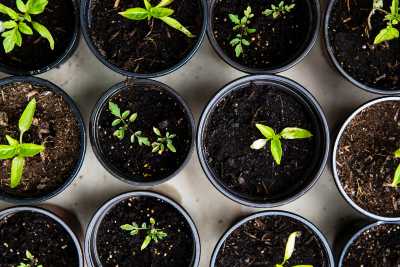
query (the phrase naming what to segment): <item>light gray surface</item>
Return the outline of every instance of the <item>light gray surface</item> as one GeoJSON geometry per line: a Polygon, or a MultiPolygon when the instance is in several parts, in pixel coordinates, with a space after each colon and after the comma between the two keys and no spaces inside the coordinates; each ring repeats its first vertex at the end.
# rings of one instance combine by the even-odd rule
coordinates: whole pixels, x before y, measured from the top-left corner
{"type": "MultiPolygon", "coordinates": [[[[199,229],[202,245],[201,267],[208,266],[210,257],[215,244],[224,231],[240,217],[261,210],[244,207],[227,199],[214,188],[203,173],[195,153],[193,153],[192,158],[180,174],[167,183],[150,189],[168,195],[183,205],[192,216],[199,229]]],[[[299,64],[292,69],[281,74],[298,82],[308,89],[318,100],[325,112],[334,138],[334,131],[350,112],[362,103],[377,96],[364,92],[347,82],[329,66],[321,47],[318,42],[309,55],[299,64]]],[[[125,79],[103,66],[91,53],[82,39],[74,56],[61,67],[40,76],[60,86],[77,102],[87,126],[91,110],[102,93],[115,83],[125,79]]],[[[218,58],[206,39],[201,48],[191,61],[179,70],[167,76],[157,79],[176,89],[187,100],[197,121],[202,110],[212,95],[226,83],[244,75],[230,67],[218,58]]],[[[98,206],[111,197],[126,191],[137,189],[121,182],[107,173],[96,159],[89,143],[84,164],[78,176],[72,185],[57,197],[49,201],[75,212],[84,228],[98,206]]],[[[295,212],[315,223],[332,243],[337,232],[346,220],[361,217],[347,205],[335,187],[329,164],[318,182],[307,194],[290,204],[275,209],[295,212]]],[[[0,203],[1,209],[12,205],[0,203]]]]}

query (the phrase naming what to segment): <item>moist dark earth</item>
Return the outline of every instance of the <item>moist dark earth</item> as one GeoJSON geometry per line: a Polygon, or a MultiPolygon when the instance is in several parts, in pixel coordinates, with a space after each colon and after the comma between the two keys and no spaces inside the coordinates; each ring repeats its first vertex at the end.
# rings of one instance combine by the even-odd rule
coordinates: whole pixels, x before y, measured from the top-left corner
{"type": "MultiPolygon", "coordinates": [[[[101,55],[105,57],[110,63],[126,71],[144,74],[159,72],[170,68],[176,65],[190,53],[196,44],[201,33],[203,14],[200,0],[174,0],[172,4],[167,7],[175,11],[171,17],[175,18],[196,37],[190,38],[182,33],[167,25],[159,19],[136,21],[130,20],[119,15],[118,12],[122,12],[129,8],[139,7],[144,8],[143,1],[120,0],[118,7],[114,8],[115,0],[106,1],[92,0],[90,7],[90,15],[92,20],[89,23],[90,36],[95,46],[101,55]]],[[[150,3],[154,6],[158,4],[159,0],[151,0],[150,3]]]]}
{"type": "Polygon", "coordinates": [[[299,231],[301,232],[301,236],[295,239],[295,250],[290,259],[285,266],[305,265],[309,265],[321,267],[326,267],[330,266],[329,260],[327,259],[326,252],[320,239],[306,226],[294,219],[287,217],[274,215],[270,216],[259,217],[248,222],[238,228],[229,235],[222,246],[217,256],[216,263],[216,267],[245,267],[268,266],[274,266],[282,263],[285,250],[286,243],[290,234],[299,231]]]}
{"type": "Polygon", "coordinates": [[[122,201],[114,206],[105,216],[100,225],[97,235],[97,249],[100,259],[102,265],[106,267],[129,267],[133,266],[138,267],[191,267],[194,250],[194,241],[190,226],[182,214],[171,205],[162,200],[152,197],[132,197],[122,201]],[[156,243],[152,241],[146,249],[141,250],[141,246],[146,236],[146,232],[140,231],[138,235],[131,236],[129,232],[121,230],[120,225],[136,223],[140,225],[145,222],[149,224],[149,218],[154,218],[156,222],[156,226],[167,234],[166,238],[156,243]]]}
{"type": "MultiPolygon", "coordinates": [[[[341,67],[353,78],[360,83],[373,87],[385,90],[398,90],[400,83],[399,79],[400,43],[398,39],[376,45],[373,44],[376,36],[382,29],[386,27],[387,21],[383,20],[385,15],[381,12],[377,12],[371,18],[371,30],[368,26],[368,17],[370,13],[372,5],[372,1],[353,1],[339,0],[334,4],[328,28],[329,40],[332,45],[334,54],[341,67]]],[[[384,10],[389,11],[391,2],[388,0],[384,0],[384,10]]]]}
{"type": "Polygon", "coordinates": [[[353,118],[344,131],[339,143],[338,150],[336,155],[337,161],[336,165],[340,181],[347,195],[359,206],[368,211],[381,216],[394,217],[400,217],[400,190],[389,186],[392,182],[396,168],[400,164],[400,160],[394,158],[393,154],[396,149],[400,148],[400,101],[385,101],[373,105],[367,108],[353,118]]]}
{"type": "Polygon", "coordinates": [[[53,220],[44,215],[32,212],[19,212],[0,219],[0,266],[5,267],[14,267],[23,262],[30,263],[23,261],[27,249],[34,257],[38,259],[39,263],[47,267],[55,266],[60,267],[79,267],[78,253],[73,240],[63,227],[53,220]]]}
{"type": "Polygon", "coordinates": [[[381,225],[378,225],[362,233],[348,249],[343,261],[343,267],[363,266],[368,267],[391,267],[400,265],[400,226],[397,224],[385,224],[381,225]]]}
{"type": "Polygon", "coordinates": [[[269,201],[273,202],[282,200],[305,187],[313,177],[317,163],[321,156],[320,146],[320,128],[313,123],[315,118],[309,107],[296,96],[290,94],[281,87],[270,85],[254,84],[252,83],[230,93],[218,102],[210,115],[205,128],[204,141],[205,157],[209,166],[219,182],[242,198],[262,202],[269,201]],[[259,123],[272,127],[277,133],[287,127],[298,127],[309,130],[314,134],[313,138],[298,140],[282,140],[283,155],[281,165],[277,165],[273,159],[268,145],[260,150],[254,150],[249,147],[254,141],[263,137],[254,124],[259,123]]]}
{"type": "Polygon", "coordinates": [[[262,69],[268,69],[282,67],[300,55],[304,50],[310,40],[313,30],[311,25],[315,24],[315,18],[312,18],[311,5],[309,1],[304,1],[286,0],[285,4],[295,3],[296,5],[292,11],[276,19],[271,16],[265,16],[261,13],[266,9],[270,9],[272,4],[277,6],[280,1],[270,0],[216,0],[212,23],[213,33],[218,44],[230,59],[240,64],[249,68],[262,69]],[[241,19],[244,15],[243,12],[249,5],[252,9],[254,15],[248,27],[257,29],[256,33],[250,35],[248,39],[251,43],[250,46],[244,46],[244,54],[238,58],[235,54],[234,47],[230,46],[230,41],[235,38],[238,31],[233,31],[234,24],[230,20],[228,14],[237,14],[241,19]]]}
{"type": "Polygon", "coordinates": [[[184,162],[190,152],[192,137],[192,131],[189,118],[183,105],[169,92],[157,85],[147,85],[139,84],[135,85],[134,82],[127,82],[127,87],[110,98],[104,105],[99,117],[96,134],[98,138],[98,143],[103,158],[110,167],[116,172],[127,179],[138,182],[148,182],[160,180],[167,177],[176,171],[184,162]],[[139,146],[136,141],[133,145],[130,140],[130,136],[137,131],[142,131],[143,135],[149,138],[150,142],[154,142],[157,138],[153,131],[153,127],[158,128],[163,136],[168,132],[177,136],[172,139],[177,152],[164,151],[162,155],[152,152],[152,147],[143,145],[139,146]],[[119,128],[111,125],[115,117],[108,109],[109,101],[116,103],[120,107],[122,111],[129,110],[133,113],[137,112],[138,116],[134,123],[130,125],[125,137],[121,141],[112,134],[119,128]]]}
{"type": "MultiPolygon", "coordinates": [[[[74,5],[72,0],[64,0],[62,1],[49,1],[48,5],[43,13],[36,15],[32,15],[32,20],[38,22],[47,27],[53,37],[55,42],[55,50],[51,50],[48,40],[43,38],[35,31],[33,35],[28,35],[22,34],[22,47],[15,46],[14,50],[6,55],[2,44],[0,48],[0,66],[19,71],[37,71],[58,60],[65,52],[70,45],[73,39],[74,32],[76,21],[76,14],[74,5]]],[[[17,11],[15,0],[3,0],[1,3],[17,11]]],[[[0,21],[10,20],[10,18],[4,14],[0,14],[0,21]]]]}
{"type": "Polygon", "coordinates": [[[0,185],[0,194],[9,195],[22,198],[29,197],[37,197],[42,196],[60,188],[70,176],[78,161],[80,148],[80,132],[76,119],[69,106],[62,96],[54,93],[48,88],[28,83],[17,82],[0,87],[0,144],[7,144],[5,136],[9,135],[15,139],[19,139],[18,121],[24,109],[31,99],[35,98],[37,102],[36,110],[31,128],[23,135],[23,143],[45,144],[45,151],[33,157],[26,158],[24,171],[20,185],[14,189],[9,188],[10,178],[11,160],[1,160],[0,185]]]}

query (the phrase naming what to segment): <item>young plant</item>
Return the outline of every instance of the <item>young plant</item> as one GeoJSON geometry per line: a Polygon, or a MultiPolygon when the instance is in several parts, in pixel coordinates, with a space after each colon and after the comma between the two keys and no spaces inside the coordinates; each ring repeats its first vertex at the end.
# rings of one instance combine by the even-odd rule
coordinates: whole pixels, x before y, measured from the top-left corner
{"type": "Polygon", "coordinates": [[[195,37],[192,33],[179,22],[175,18],[169,17],[175,12],[172,8],[167,8],[174,0],[161,0],[156,6],[152,6],[148,0],[143,0],[145,8],[137,7],[128,9],[122,12],[119,12],[120,15],[128,19],[133,20],[145,20],[158,19],[162,21],[171,27],[183,33],[190,38],[195,37]]]}
{"type": "Polygon", "coordinates": [[[6,139],[9,145],[0,145],[0,160],[5,160],[12,159],[11,170],[10,187],[13,188],[17,187],[20,184],[23,173],[25,162],[25,158],[29,157],[33,157],[38,154],[44,151],[45,147],[43,145],[39,145],[31,143],[23,143],[23,136],[25,132],[29,130],[32,124],[34,114],[36,110],[36,100],[33,98],[28,104],[20,117],[18,126],[20,132],[19,141],[15,139],[8,135],[6,135],[6,139]]]}
{"type": "Polygon", "coordinates": [[[29,35],[33,35],[33,31],[32,28],[42,37],[48,40],[51,49],[54,50],[54,40],[49,30],[43,25],[35,21],[33,21],[31,15],[37,15],[43,13],[48,3],[48,0],[29,0],[25,3],[21,0],[16,0],[16,5],[19,13],[8,7],[0,3],[0,13],[4,14],[10,17],[10,20],[0,22],[1,35],[4,39],[3,40],[3,46],[6,53],[10,52],[14,49],[16,45],[21,48],[22,44],[22,34],[29,35]]]}
{"type": "Polygon", "coordinates": [[[281,1],[278,5],[278,6],[271,4],[271,8],[266,10],[261,13],[266,16],[272,16],[274,20],[275,19],[279,18],[279,17],[284,15],[290,12],[295,6],[294,2],[288,5],[283,2],[285,1],[281,1]]]}
{"type": "Polygon", "coordinates": [[[43,265],[39,263],[38,259],[33,256],[28,250],[26,250],[25,255],[26,258],[20,263],[19,264],[17,267],[43,267],[43,265]]]}
{"type": "MultiPolygon", "coordinates": [[[[295,242],[296,238],[301,236],[301,232],[299,232],[298,231],[290,234],[287,241],[285,249],[284,257],[282,263],[278,264],[275,264],[275,267],[284,267],[287,262],[292,256],[293,253],[295,249],[295,242]]],[[[299,265],[293,265],[290,267],[314,267],[311,265],[306,265],[303,264],[299,265]]]]}
{"type": "MultiPolygon", "coordinates": [[[[392,183],[390,186],[397,188],[400,183],[400,164],[399,164],[396,169],[392,183]]],[[[394,156],[396,159],[400,158],[400,148],[398,149],[394,152],[394,156]]]]}
{"type": "Polygon", "coordinates": [[[153,241],[157,244],[159,240],[163,240],[166,236],[167,238],[167,233],[166,233],[161,229],[156,228],[156,222],[154,218],[150,218],[149,223],[151,224],[147,225],[145,221],[140,227],[137,223],[133,222],[132,224],[125,224],[120,226],[121,229],[130,233],[131,237],[132,236],[138,235],[140,231],[144,231],[146,232],[146,236],[141,246],[141,250],[143,250],[147,248],[149,244],[153,241]]]}
{"type": "Polygon", "coordinates": [[[307,130],[299,128],[291,127],[285,128],[277,135],[271,127],[260,124],[256,124],[257,128],[265,138],[254,141],[250,147],[253,149],[258,150],[266,146],[269,140],[270,142],[270,150],[275,161],[279,165],[280,165],[283,153],[282,148],[281,139],[288,139],[286,140],[295,139],[303,139],[313,137],[312,133],[307,130]]]}
{"type": "Polygon", "coordinates": [[[245,11],[244,9],[244,15],[240,20],[238,16],[239,15],[229,14],[229,18],[231,21],[235,26],[233,27],[233,31],[237,31],[240,32],[236,34],[234,39],[230,40],[230,45],[235,48],[234,49],[236,57],[243,55],[244,51],[243,46],[250,46],[250,44],[251,40],[248,39],[250,34],[254,34],[256,31],[256,29],[248,27],[251,22],[250,19],[254,17],[254,14],[252,14],[252,11],[250,6],[249,5],[245,11]]]}
{"type": "Polygon", "coordinates": [[[172,139],[176,137],[176,135],[175,134],[171,134],[168,132],[167,131],[165,137],[163,137],[159,129],[155,127],[153,127],[153,129],[154,133],[158,136],[157,141],[158,142],[154,142],[151,144],[153,148],[152,153],[158,152],[159,156],[160,155],[165,151],[169,151],[168,150],[174,153],[176,153],[176,148],[174,147],[172,139]]]}
{"type": "Polygon", "coordinates": [[[386,28],[382,29],[379,33],[375,38],[374,43],[375,45],[381,43],[385,41],[389,41],[394,39],[399,38],[399,30],[394,27],[393,26],[398,24],[400,20],[399,7],[399,0],[392,0],[391,8],[390,9],[390,13],[384,10],[380,9],[375,9],[381,11],[386,14],[384,20],[388,22],[386,28]]]}

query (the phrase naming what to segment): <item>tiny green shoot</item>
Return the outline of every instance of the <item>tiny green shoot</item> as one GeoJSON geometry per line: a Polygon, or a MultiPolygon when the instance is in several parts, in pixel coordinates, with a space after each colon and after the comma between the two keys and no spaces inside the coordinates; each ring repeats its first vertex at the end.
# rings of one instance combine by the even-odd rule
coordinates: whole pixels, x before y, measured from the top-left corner
{"type": "Polygon", "coordinates": [[[13,188],[17,187],[21,182],[22,177],[25,163],[25,158],[29,157],[33,157],[38,154],[44,151],[45,147],[43,145],[39,145],[31,143],[23,143],[23,137],[24,133],[30,129],[36,109],[36,100],[33,98],[28,104],[25,108],[19,120],[19,133],[20,131],[19,141],[15,139],[8,135],[6,135],[6,139],[9,145],[0,145],[0,160],[5,160],[12,159],[11,170],[10,187],[13,188]]]}
{"type": "Polygon", "coordinates": [[[25,255],[25,259],[16,267],[45,267],[41,264],[40,264],[38,259],[32,255],[30,251],[26,250],[25,255]]]}
{"type": "MultiPolygon", "coordinates": [[[[275,264],[275,267],[284,267],[289,259],[291,258],[295,249],[295,244],[296,238],[301,236],[301,232],[297,231],[290,234],[286,243],[285,251],[282,263],[278,264],[275,264]]],[[[303,264],[299,265],[294,265],[291,267],[313,267],[313,265],[306,265],[303,264]]]]}
{"type": "Polygon", "coordinates": [[[270,127],[262,124],[256,124],[257,128],[265,138],[254,141],[251,145],[251,149],[258,150],[266,146],[269,140],[270,142],[270,150],[275,161],[279,165],[280,165],[283,153],[282,149],[281,138],[288,140],[293,139],[303,139],[313,137],[312,133],[307,130],[299,128],[293,127],[284,128],[279,134],[276,134],[274,130],[270,127]]]}
{"type": "Polygon", "coordinates": [[[150,21],[153,18],[161,20],[169,26],[181,32],[187,36],[187,37],[191,38],[196,37],[192,33],[179,22],[175,19],[170,16],[176,12],[172,9],[167,7],[174,1],[172,0],[161,0],[156,6],[152,6],[148,0],[143,0],[145,8],[138,7],[130,8],[124,11],[119,13],[122,16],[128,19],[137,21],[146,19],[150,21]]]}
{"type": "Polygon", "coordinates": [[[274,20],[292,11],[293,8],[294,10],[295,4],[296,3],[286,4],[285,5],[284,1],[281,1],[278,5],[278,6],[273,5],[275,4],[271,4],[271,8],[266,10],[262,12],[262,14],[268,17],[268,16],[272,16],[274,20]]]}
{"type": "Polygon", "coordinates": [[[399,38],[399,30],[392,26],[399,24],[400,19],[399,8],[399,0],[392,0],[392,3],[390,9],[390,13],[384,10],[375,8],[375,10],[379,10],[384,13],[386,14],[383,21],[387,21],[387,26],[379,32],[379,34],[375,37],[374,44],[379,44],[383,42],[388,41],[399,38]]]}
{"type": "MultiPolygon", "coordinates": [[[[390,186],[397,188],[400,183],[400,164],[399,164],[396,169],[393,179],[392,184],[390,186]]],[[[398,149],[394,152],[394,158],[398,159],[399,157],[400,159],[400,148],[398,149]]]]}
{"type": "Polygon", "coordinates": [[[158,152],[159,156],[160,155],[165,151],[169,151],[168,150],[174,153],[176,153],[176,149],[174,145],[173,144],[173,140],[171,140],[177,136],[175,134],[171,134],[168,132],[167,131],[165,136],[163,136],[158,128],[154,127],[153,128],[154,133],[158,136],[157,141],[152,143],[152,152],[154,153],[158,152]]]}
{"type": "Polygon", "coordinates": [[[147,248],[151,242],[152,241],[156,242],[157,244],[159,240],[163,240],[166,236],[167,238],[167,233],[166,233],[161,229],[156,228],[156,222],[154,218],[150,218],[149,222],[149,226],[145,221],[140,227],[137,223],[133,222],[132,224],[125,224],[120,226],[121,229],[130,233],[131,237],[132,236],[138,235],[140,231],[145,231],[146,235],[145,239],[143,241],[141,246],[141,250],[143,250],[147,248]]]}
{"type": "Polygon", "coordinates": [[[33,35],[33,31],[32,28],[42,37],[48,40],[51,49],[54,50],[54,40],[49,30],[43,25],[35,21],[33,21],[31,15],[37,15],[43,13],[48,3],[48,0],[28,0],[25,3],[21,0],[16,0],[16,4],[17,8],[20,13],[16,12],[11,8],[4,5],[0,3],[0,13],[4,14],[10,17],[10,20],[0,22],[0,27],[4,30],[1,35],[4,39],[3,40],[3,46],[6,53],[11,52],[16,46],[21,47],[22,45],[22,34],[29,35],[33,35]]]}
{"type": "Polygon", "coordinates": [[[235,38],[230,41],[230,45],[235,48],[234,49],[236,57],[239,57],[244,54],[244,51],[243,46],[250,46],[250,44],[251,40],[248,39],[250,34],[254,34],[256,31],[256,29],[248,27],[251,22],[251,20],[250,19],[254,17],[254,13],[253,15],[252,12],[250,5],[244,11],[244,15],[243,17],[239,19],[239,16],[234,14],[229,14],[229,18],[231,22],[236,26],[232,27],[234,32],[238,32],[235,36],[235,38]]]}

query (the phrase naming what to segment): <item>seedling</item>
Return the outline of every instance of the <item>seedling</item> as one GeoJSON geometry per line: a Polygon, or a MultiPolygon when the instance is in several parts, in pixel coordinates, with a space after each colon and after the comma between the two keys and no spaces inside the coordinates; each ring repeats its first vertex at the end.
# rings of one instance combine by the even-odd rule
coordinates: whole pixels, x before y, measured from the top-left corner
{"type": "Polygon", "coordinates": [[[236,34],[234,39],[230,40],[230,45],[235,48],[234,49],[236,57],[239,57],[244,54],[244,51],[243,46],[250,46],[250,40],[248,39],[250,34],[254,34],[256,31],[256,29],[248,27],[251,22],[250,19],[254,17],[254,13],[253,15],[252,12],[250,5],[244,11],[244,15],[240,20],[238,16],[239,15],[229,14],[229,18],[231,21],[235,26],[233,27],[233,31],[237,31],[240,32],[236,34]]]}
{"type": "MultiPolygon", "coordinates": [[[[397,188],[400,183],[400,163],[396,169],[392,183],[390,186],[397,188]]],[[[394,152],[394,156],[396,159],[400,158],[400,148],[398,149],[394,152]]]]}
{"type": "Polygon", "coordinates": [[[33,35],[33,31],[31,25],[33,28],[39,35],[48,40],[51,49],[54,50],[54,40],[49,30],[43,25],[37,22],[33,21],[31,15],[37,15],[43,13],[48,3],[48,0],[29,0],[25,3],[21,0],[16,0],[16,5],[19,13],[8,7],[0,3],[0,13],[7,15],[11,18],[11,20],[5,21],[0,21],[0,32],[2,32],[1,36],[3,37],[3,46],[6,53],[10,52],[14,49],[16,45],[21,48],[22,44],[22,34],[29,35],[33,35]],[[30,24],[31,26],[27,25],[30,24]]]}
{"type": "Polygon", "coordinates": [[[171,27],[185,34],[188,37],[193,39],[194,35],[178,21],[170,16],[174,14],[174,10],[170,8],[166,8],[174,1],[172,0],[161,0],[154,8],[148,0],[143,0],[145,8],[137,7],[128,9],[122,12],[119,12],[120,15],[128,19],[133,20],[143,20],[148,19],[149,21],[153,19],[158,19],[162,21],[171,27]]]}
{"type": "Polygon", "coordinates": [[[271,4],[271,8],[266,10],[262,12],[263,15],[268,16],[272,16],[274,20],[275,19],[276,19],[292,11],[292,10],[295,6],[295,3],[287,4],[284,3],[284,1],[282,1],[278,4],[278,6],[273,5],[275,4],[271,4]]]}
{"type": "Polygon", "coordinates": [[[286,140],[295,139],[303,139],[313,137],[312,133],[307,130],[299,128],[291,127],[285,128],[277,135],[271,127],[260,124],[256,124],[257,128],[265,138],[254,141],[250,147],[253,149],[258,150],[266,146],[269,140],[270,142],[270,150],[275,161],[279,165],[280,165],[283,153],[282,148],[281,139],[288,139],[286,140]]]}
{"type": "Polygon", "coordinates": [[[39,263],[38,259],[33,256],[28,250],[26,250],[25,255],[26,258],[20,263],[19,264],[17,267],[43,267],[43,265],[39,263]]]}
{"type": "Polygon", "coordinates": [[[125,224],[120,226],[121,229],[130,233],[131,237],[136,235],[141,231],[145,231],[146,232],[146,236],[141,246],[141,250],[143,250],[147,248],[151,242],[152,241],[156,242],[157,244],[159,240],[163,240],[166,236],[167,238],[167,233],[166,233],[161,229],[156,228],[156,222],[154,218],[150,218],[149,223],[151,224],[147,225],[146,222],[142,223],[141,227],[139,227],[137,223],[133,222],[132,224],[125,224]]]}
{"type": "MultiPolygon", "coordinates": [[[[287,241],[285,249],[284,257],[282,263],[278,264],[275,264],[275,267],[284,267],[287,262],[292,256],[293,253],[295,249],[295,242],[296,238],[301,236],[301,232],[297,231],[290,234],[287,241]]],[[[303,264],[299,265],[292,265],[292,267],[313,267],[313,265],[306,265],[303,264]]]]}
{"type": "Polygon", "coordinates": [[[21,179],[23,174],[25,162],[25,158],[29,157],[33,157],[38,154],[44,151],[45,148],[44,145],[39,145],[31,143],[23,143],[23,137],[24,133],[30,129],[36,109],[36,100],[33,98],[28,104],[20,117],[18,126],[20,132],[19,141],[15,139],[8,135],[6,135],[6,139],[9,145],[0,145],[0,160],[12,159],[11,170],[10,187],[13,188],[17,187],[21,183],[21,179]]]}
{"type": "Polygon", "coordinates": [[[174,147],[172,139],[176,137],[176,135],[175,134],[171,134],[168,132],[167,131],[165,137],[163,137],[159,129],[155,127],[153,127],[153,129],[154,133],[158,136],[157,141],[152,143],[153,150],[152,151],[153,153],[158,152],[159,156],[160,155],[165,151],[168,150],[174,153],[176,153],[176,148],[174,147]]]}
{"type": "MultiPolygon", "coordinates": [[[[376,9],[374,5],[373,11],[378,10],[386,14],[383,21],[387,21],[387,25],[386,28],[382,29],[379,33],[375,38],[374,43],[375,45],[381,43],[385,41],[389,41],[394,39],[399,38],[399,30],[392,26],[399,24],[400,19],[399,8],[399,0],[392,0],[391,8],[390,9],[390,13],[380,8],[384,7],[380,5],[378,0],[377,4],[377,8],[376,9]]],[[[370,16],[369,19],[369,25],[371,25],[370,22],[370,16]]]]}

